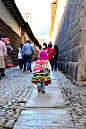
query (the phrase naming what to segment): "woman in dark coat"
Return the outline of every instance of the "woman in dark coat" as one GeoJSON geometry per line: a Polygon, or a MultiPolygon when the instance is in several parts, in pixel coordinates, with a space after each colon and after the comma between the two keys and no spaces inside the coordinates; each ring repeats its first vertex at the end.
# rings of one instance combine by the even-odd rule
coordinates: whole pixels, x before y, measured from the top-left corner
{"type": "Polygon", "coordinates": [[[59,50],[57,45],[55,45],[53,50],[51,52],[52,59],[52,63],[51,67],[52,65],[52,70],[55,69],[56,72],[57,68],[57,63],[59,50]],[[55,66],[56,67],[54,67],[54,66],[55,66]]]}

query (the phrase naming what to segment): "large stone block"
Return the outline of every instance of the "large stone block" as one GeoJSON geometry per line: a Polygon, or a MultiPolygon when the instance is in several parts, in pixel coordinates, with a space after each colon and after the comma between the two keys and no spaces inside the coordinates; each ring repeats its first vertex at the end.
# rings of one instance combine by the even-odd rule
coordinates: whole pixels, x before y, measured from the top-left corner
{"type": "Polygon", "coordinates": [[[81,33],[82,27],[82,18],[76,26],[76,28],[75,35],[77,35],[80,31],[81,33]]]}
{"type": "Polygon", "coordinates": [[[81,45],[80,44],[81,32],[79,32],[76,36],[75,38],[74,47],[79,46],[77,45],[81,45]]]}
{"type": "Polygon", "coordinates": [[[66,73],[68,74],[76,80],[77,76],[78,64],[77,62],[66,62],[66,73]]]}
{"type": "Polygon", "coordinates": [[[65,65],[64,61],[60,61],[60,63],[58,60],[58,68],[63,71],[65,71],[65,65]]]}
{"type": "Polygon", "coordinates": [[[77,81],[81,81],[79,80],[84,81],[86,81],[86,46],[79,46],[79,55],[78,59],[79,65],[77,75],[77,81]]]}
{"type": "Polygon", "coordinates": [[[86,16],[86,0],[83,0],[84,8],[83,16],[86,16]]]}
{"type": "Polygon", "coordinates": [[[78,62],[79,52],[79,47],[75,47],[73,50],[72,55],[73,58],[72,59],[73,62],[78,62]]]}
{"type": "Polygon", "coordinates": [[[78,55],[79,53],[78,61],[81,63],[86,60],[86,53],[85,49],[86,51],[86,46],[80,46],[78,47],[79,49],[78,55]]]}
{"type": "Polygon", "coordinates": [[[82,31],[86,31],[86,17],[83,17],[82,20],[82,31]]]}
{"type": "Polygon", "coordinates": [[[86,81],[86,62],[85,62],[80,63],[79,61],[79,66],[77,74],[77,81],[86,81]]]}
{"type": "Polygon", "coordinates": [[[70,46],[68,46],[69,42],[67,42],[66,45],[66,51],[70,50],[69,49],[68,47],[70,46]]]}
{"type": "Polygon", "coordinates": [[[82,45],[86,46],[86,31],[81,31],[80,44],[81,45],[82,45]]]}
{"type": "Polygon", "coordinates": [[[76,35],[76,26],[73,30],[72,36],[72,40],[76,35]]]}
{"type": "Polygon", "coordinates": [[[73,55],[73,50],[72,49],[68,51],[68,61],[72,61],[73,55]]]}
{"type": "Polygon", "coordinates": [[[71,41],[71,48],[72,50],[75,46],[76,42],[76,35],[71,41]]]}

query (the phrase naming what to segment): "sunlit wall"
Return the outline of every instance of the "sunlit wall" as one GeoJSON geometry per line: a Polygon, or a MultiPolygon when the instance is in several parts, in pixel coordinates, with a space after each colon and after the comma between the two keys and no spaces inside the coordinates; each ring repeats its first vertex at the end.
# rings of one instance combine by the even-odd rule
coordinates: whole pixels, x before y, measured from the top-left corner
{"type": "Polygon", "coordinates": [[[51,7],[52,12],[51,25],[50,37],[53,43],[54,42],[55,44],[55,38],[59,30],[60,24],[60,22],[62,18],[66,4],[67,0],[57,0],[56,3],[56,7],[55,4],[54,6],[55,2],[51,4],[52,9],[51,7]],[[55,7],[52,7],[53,6],[55,7]]]}

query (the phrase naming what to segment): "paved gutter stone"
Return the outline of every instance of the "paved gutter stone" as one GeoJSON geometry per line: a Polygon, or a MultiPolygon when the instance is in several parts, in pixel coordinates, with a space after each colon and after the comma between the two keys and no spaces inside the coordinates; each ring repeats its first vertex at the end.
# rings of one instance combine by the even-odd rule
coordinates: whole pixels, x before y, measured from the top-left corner
{"type": "MultiPolygon", "coordinates": [[[[53,79],[51,85],[47,86],[45,86],[45,94],[39,93],[38,94],[37,89],[33,91],[30,98],[25,105],[25,107],[30,107],[28,108],[33,107],[41,107],[39,108],[44,107],[42,108],[46,107],[46,108],[50,107],[48,108],[53,107],[65,107],[65,100],[64,100],[60,89],[58,84],[57,83],[56,78],[54,81],[53,79]]],[[[52,74],[51,78],[54,76],[55,77],[51,71],[51,76],[52,74]]]]}
{"type": "Polygon", "coordinates": [[[18,129],[16,128],[20,129],[21,126],[21,128],[25,127],[25,129],[27,129],[28,126],[28,129],[35,127],[37,127],[37,129],[40,127],[44,127],[45,129],[46,125],[48,127],[52,127],[50,128],[54,127],[58,128],[56,127],[60,127],[63,128],[61,127],[68,128],[74,128],[74,126],[71,115],[69,113],[66,109],[57,109],[53,108],[55,109],[51,108],[53,109],[45,108],[41,108],[41,111],[40,108],[37,109],[23,110],[21,113],[20,117],[19,117],[17,122],[16,123],[14,127],[14,129],[18,129]]]}
{"type": "Polygon", "coordinates": [[[25,105],[25,107],[41,107],[39,108],[44,107],[42,108],[46,107],[50,107],[48,108],[53,107],[65,107],[65,102],[60,91],[58,90],[60,89],[56,89],[56,90],[53,88],[46,90],[46,93],[44,94],[38,93],[37,90],[34,90],[32,93],[31,97],[30,98],[25,105]]]}

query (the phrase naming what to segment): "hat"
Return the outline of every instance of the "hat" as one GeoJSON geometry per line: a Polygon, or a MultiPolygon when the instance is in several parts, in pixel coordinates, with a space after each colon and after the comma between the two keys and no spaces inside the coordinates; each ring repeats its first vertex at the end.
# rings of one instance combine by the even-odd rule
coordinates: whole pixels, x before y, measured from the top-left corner
{"type": "Polygon", "coordinates": [[[48,45],[49,48],[49,46],[52,47],[52,45],[51,40],[48,45]]]}
{"type": "Polygon", "coordinates": [[[39,58],[37,59],[42,60],[40,59],[45,60],[49,60],[47,56],[47,52],[43,50],[40,52],[39,58]]]}

